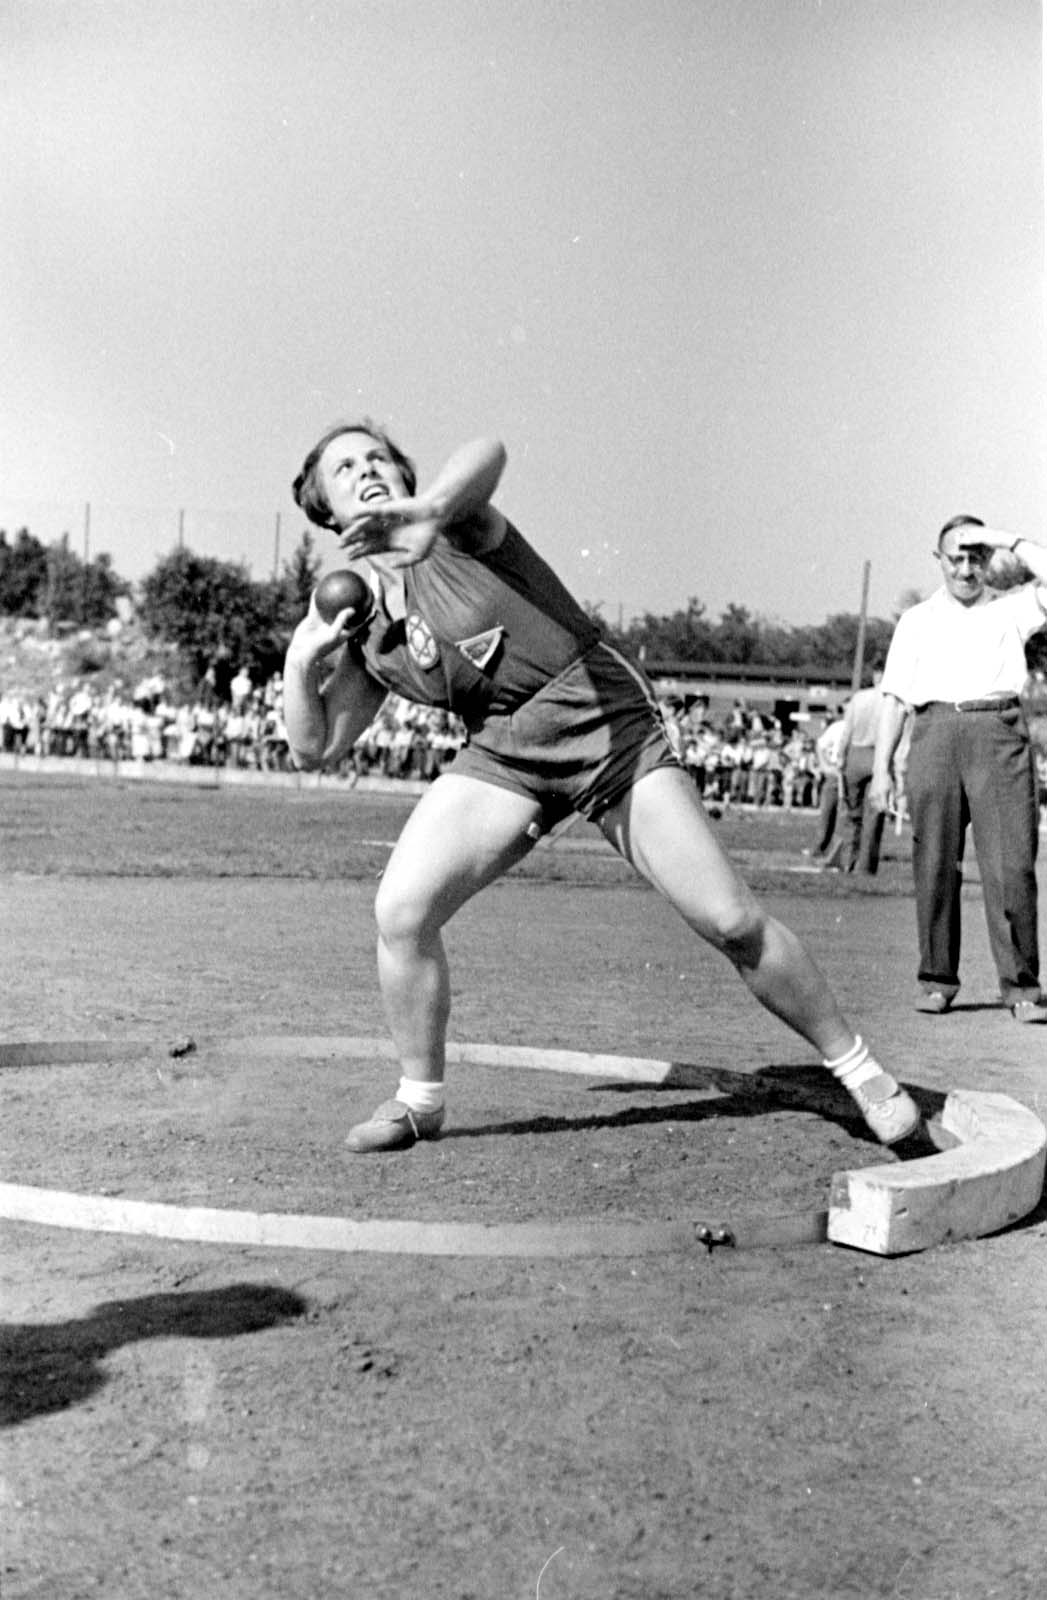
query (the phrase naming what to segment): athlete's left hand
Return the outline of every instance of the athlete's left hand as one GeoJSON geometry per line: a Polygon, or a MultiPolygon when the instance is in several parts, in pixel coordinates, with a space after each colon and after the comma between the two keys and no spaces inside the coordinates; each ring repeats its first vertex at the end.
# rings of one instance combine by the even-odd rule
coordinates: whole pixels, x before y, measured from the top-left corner
{"type": "Polygon", "coordinates": [[[339,541],[341,548],[350,560],[375,555],[388,555],[392,567],[399,568],[414,565],[428,556],[438,536],[440,525],[434,515],[432,506],[419,497],[400,497],[371,503],[343,528],[339,541]]]}

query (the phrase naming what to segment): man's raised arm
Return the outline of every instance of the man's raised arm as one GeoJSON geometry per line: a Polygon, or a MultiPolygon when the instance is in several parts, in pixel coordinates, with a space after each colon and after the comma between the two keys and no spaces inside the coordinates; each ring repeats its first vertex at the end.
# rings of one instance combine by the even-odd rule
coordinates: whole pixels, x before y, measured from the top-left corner
{"type": "Polygon", "coordinates": [[[1038,587],[1040,603],[1047,611],[1047,548],[1021,535],[1016,535],[1007,531],[975,525],[971,525],[960,530],[959,548],[975,545],[987,546],[995,551],[1010,552],[1022,563],[1038,587]]]}

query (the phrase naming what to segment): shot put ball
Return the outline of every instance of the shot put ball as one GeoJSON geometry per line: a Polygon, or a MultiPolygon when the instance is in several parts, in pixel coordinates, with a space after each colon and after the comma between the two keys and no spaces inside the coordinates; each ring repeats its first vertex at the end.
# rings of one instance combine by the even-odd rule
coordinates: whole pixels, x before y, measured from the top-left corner
{"type": "Polygon", "coordinates": [[[356,573],[350,570],[337,570],[325,576],[317,586],[315,592],[316,607],[324,621],[331,623],[340,612],[350,608],[354,614],[350,621],[366,615],[371,606],[371,593],[365,581],[356,573]]]}

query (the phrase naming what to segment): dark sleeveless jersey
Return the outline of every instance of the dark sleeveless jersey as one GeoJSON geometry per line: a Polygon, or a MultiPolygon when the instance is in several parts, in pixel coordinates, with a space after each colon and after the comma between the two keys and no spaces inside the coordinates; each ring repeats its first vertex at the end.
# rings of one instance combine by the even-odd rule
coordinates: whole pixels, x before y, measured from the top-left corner
{"type": "Polygon", "coordinates": [[[511,712],[592,647],[600,631],[551,569],[509,523],[498,549],[478,555],[462,553],[442,537],[425,560],[405,569],[406,616],[394,620],[379,607],[367,633],[350,646],[369,673],[387,688],[412,701],[451,709],[473,730],[488,716],[511,712]]]}

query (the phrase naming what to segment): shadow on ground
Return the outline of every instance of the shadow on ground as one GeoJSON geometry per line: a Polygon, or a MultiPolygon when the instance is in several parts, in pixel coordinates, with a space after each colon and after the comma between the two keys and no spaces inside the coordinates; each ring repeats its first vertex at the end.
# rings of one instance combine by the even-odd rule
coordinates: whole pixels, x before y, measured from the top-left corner
{"type": "Polygon", "coordinates": [[[5,1376],[0,1405],[0,1426],[10,1427],[40,1415],[59,1412],[89,1397],[108,1381],[101,1364],[112,1351],[141,1339],[178,1337],[192,1339],[229,1338],[266,1329],[304,1315],[308,1303],[290,1291],[255,1284],[232,1284],[220,1289],[147,1295],[133,1300],[104,1303],[82,1318],[50,1324],[11,1324],[0,1326],[0,1365],[5,1376]]]}
{"type": "MultiPolygon", "coordinates": [[[[745,1074],[687,1063],[674,1063],[662,1083],[604,1081],[598,1086],[600,1094],[650,1095],[689,1088],[714,1092],[718,1098],[632,1108],[625,1111],[581,1117],[538,1116],[492,1124],[445,1130],[443,1140],[476,1138],[496,1134],[512,1135],[567,1132],[670,1122],[696,1122],[718,1117],[758,1117],[772,1110],[792,1110],[813,1113],[838,1124],[851,1135],[876,1143],[848,1094],[820,1068],[792,1065],[772,1066],[757,1073],[745,1074]]],[[[918,1159],[950,1147],[957,1142],[937,1126],[947,1097],[942,1093],[906,1083],[928,1127],[889,1152],[903,1160],[918,1159]]]]}

